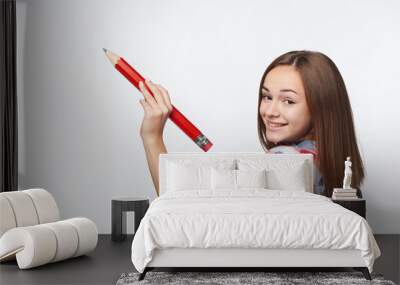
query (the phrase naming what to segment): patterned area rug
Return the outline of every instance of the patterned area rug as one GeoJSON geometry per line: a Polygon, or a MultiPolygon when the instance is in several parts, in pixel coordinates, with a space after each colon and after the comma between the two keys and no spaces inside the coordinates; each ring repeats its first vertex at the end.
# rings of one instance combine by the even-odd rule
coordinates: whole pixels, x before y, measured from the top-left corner
{"type": "Polygon", "coordinates": [[[366,280],[361,272],[165,272],[149,271],[143,280],[138,281],[139,273],[125,273],[121,275],[116,284],[121,285],[146,284],[155,284],[159,285],[168,284],[221,284],[225,285],[240,284],[282,284],[286,285],[297,284],[328,284],[332,285],[357,284],[382,284],[395,285],[393,281],[385,280],[381,274],[371,274],[372,281],[366,280]]]}

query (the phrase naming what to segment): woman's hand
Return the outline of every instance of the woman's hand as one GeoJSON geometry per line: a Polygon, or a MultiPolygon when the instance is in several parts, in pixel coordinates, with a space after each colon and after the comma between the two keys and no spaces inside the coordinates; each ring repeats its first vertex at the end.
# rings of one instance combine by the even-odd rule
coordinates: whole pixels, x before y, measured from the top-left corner
{"type": "Polygon", "coordinates": [[[144,97],[140,102],[144,110],[144,117],[141,125],[140,132],[141,137],[145,141],[151,141],[162,140],[164,126],[167,119],[172,110],[172,106],[168,92],[165,88],[146,79],[146,84],[154,95],[154,97],[150,94],[142,80],[139,84],[139,87],[144,97]]]}

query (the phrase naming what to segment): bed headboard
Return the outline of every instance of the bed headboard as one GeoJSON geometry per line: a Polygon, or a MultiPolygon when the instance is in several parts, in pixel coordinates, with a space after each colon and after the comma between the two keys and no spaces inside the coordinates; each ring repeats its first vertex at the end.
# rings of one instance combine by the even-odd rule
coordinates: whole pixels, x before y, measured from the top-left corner
{"type": "Polygon", "coordinates": [[[239,159],[254,160],[266,159],[270,162],[282,160],[304,161],[306,168],[305,174],[308,187],[305,191],[313,193],[313,185],[314,171],[313,154],[275,154],[260,152],[225,152],[205,153],[179,152],[173,153],[160,154],[159,161],[159,194],[161,195],[166,192],[167,178],[167,166],[169,162],[177,162],[182,163],[182,162],[207,164],[207,162],[213,163],[213,162],[222,160],[226,161],[232,159],[235,164],[235,169],[237,169],[237,162],[239,159]]]}

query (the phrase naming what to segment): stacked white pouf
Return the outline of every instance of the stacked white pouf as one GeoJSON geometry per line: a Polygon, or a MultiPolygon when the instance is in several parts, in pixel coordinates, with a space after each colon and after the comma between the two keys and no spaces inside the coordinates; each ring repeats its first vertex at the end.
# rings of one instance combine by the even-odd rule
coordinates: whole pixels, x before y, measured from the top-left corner
{"type": "Polygon", "coordinates": [[[52,195],[47,191],[43,189],[29,189],[29,190],[5,192],[0,193],[0,262],[16,259],[20,269],[26,269],[82,255],[87,253],[95,249],[98,241],[98,233],[97,228],[94,222],[86,218],[80,217],[60,221],[59,209],[52,195]]]}

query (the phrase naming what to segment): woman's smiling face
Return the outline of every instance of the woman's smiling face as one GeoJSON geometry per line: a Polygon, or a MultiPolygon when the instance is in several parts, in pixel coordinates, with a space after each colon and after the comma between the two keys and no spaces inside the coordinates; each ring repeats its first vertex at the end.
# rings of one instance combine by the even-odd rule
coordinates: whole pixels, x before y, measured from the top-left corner
{"type": "Polygon", "coordinates": [[[300,139],[314,139],[310,136],[311,116],[307,104],[303,84],[300,75],[293,66],[285,65],[281,65],[274,68],[266,75],[262,89],[262,98],[259,109],[260,114],[266,127],[266,132],[267,140],[276,144],[280,142],[294,142],[300,139]]]}

